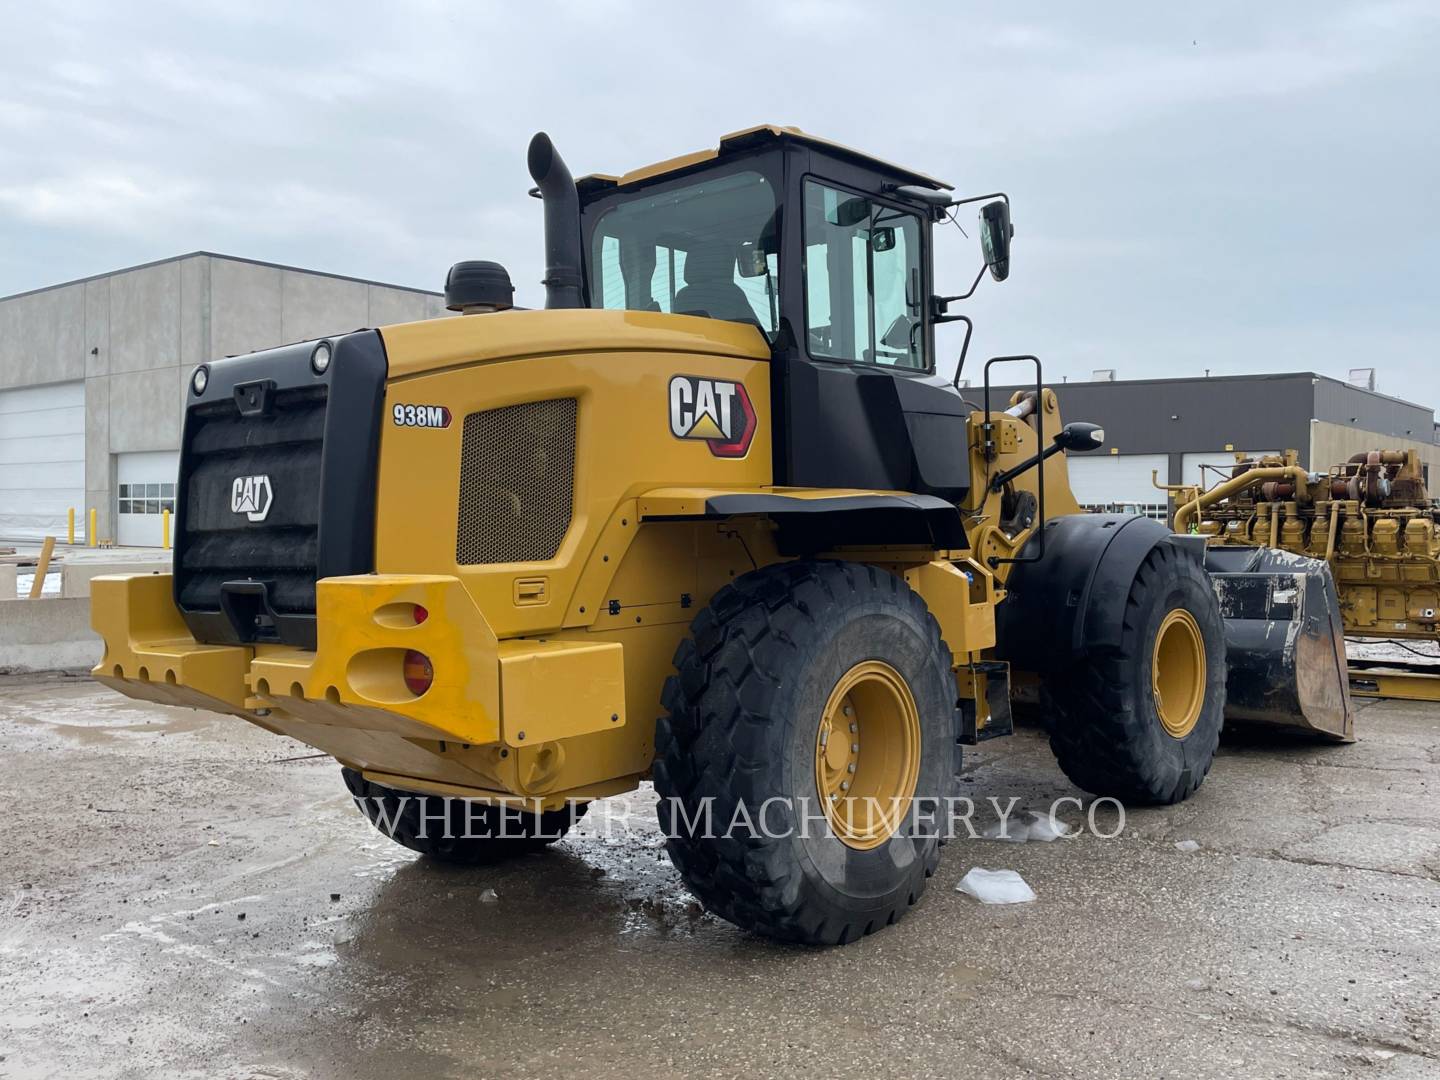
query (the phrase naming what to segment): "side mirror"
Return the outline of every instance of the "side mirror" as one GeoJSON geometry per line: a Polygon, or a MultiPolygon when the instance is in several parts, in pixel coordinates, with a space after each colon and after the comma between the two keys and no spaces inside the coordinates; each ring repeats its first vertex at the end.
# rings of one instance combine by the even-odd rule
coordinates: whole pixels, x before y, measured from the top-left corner
{"type": "Polygon", "coordinates": [[[870,244],[873,251],[877,252],[886,252],[892,250],[896,245],[896,233],[893,226],[881,226],[870,231],[870,244]]]}
{"type": "Polygon", "coordinates": [[[1013,234],[1013,228],[1010,218],[1008,202],[1002,200],[985,204],[980,210],[980,239],[984,260],[994,280],[1003,281],[1009,276],[1010,244],[1013,234]]]}
{"type": "Polygon", "coordinates": [[[1104,428],[1093,423],[1081,422],[1074,422],[1066,424],[1054,439],[1055,444],[1064,452],[1083,452],[1097,449],[1103,445],[1105,436],[1104,428]]]}

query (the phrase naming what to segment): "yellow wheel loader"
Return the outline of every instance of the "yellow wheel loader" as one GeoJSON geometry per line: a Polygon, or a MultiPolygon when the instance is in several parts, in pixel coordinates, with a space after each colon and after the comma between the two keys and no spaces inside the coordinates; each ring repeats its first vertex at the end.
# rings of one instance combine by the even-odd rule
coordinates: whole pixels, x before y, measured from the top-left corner
{"type": "MultiPolygon", "coordinates": [[[[965,745],[1011,731],[1011,674],[1039,688],[1059,765],[1083,790],[1135,802],[1171,803],[1191,795],[1211,767],[1226,705],[1227,632],[1201,539],[1175,535],[1142,516],[1082,514],[1069,490],[1064,451],[1100,445],[1095,425],[1062,422],[1035,357],[993,358],[973,402],[937,369],[936,328],[970,320],[949,310],[990,276],[1007,277],[1013,231],[1005,195],[956,198],[945,183],[790,128],[763,126],[728,135],[714,148],[624,174],[572,177],[546,135],[534,137],[528,159],[546,224],[546,309],[515,310],[509,276],[497,263],[457,263],[446,282],[453,318],[364,330],[201,364],[191,380],[181,456],[173,574],[96,579],[92,617],[106,647],[94,677],[132,697],[231,713],[334,755],[360,808],[396,841],[434,858],[476,863],[535,849],[561,836],[590,802],[654,781],[670,855],[688,886],[711,911],[756,932],[805,943],[845,943],[896,921],[918,900],[937,865],[965,745]],[[968,292],[945,296],[933,280],[933,229],[978,202],[983,262],[968,292]],[[1011,361],[1034,368],[1035,389],[991,402],[990,368],[1011,361]]],[[[1286,627],[1285,574],[1250,574],[1263,618],[1286,627]]],[[[1289,676],[1283,636],[1257,642],[1280,679],[1289,676]]]]}

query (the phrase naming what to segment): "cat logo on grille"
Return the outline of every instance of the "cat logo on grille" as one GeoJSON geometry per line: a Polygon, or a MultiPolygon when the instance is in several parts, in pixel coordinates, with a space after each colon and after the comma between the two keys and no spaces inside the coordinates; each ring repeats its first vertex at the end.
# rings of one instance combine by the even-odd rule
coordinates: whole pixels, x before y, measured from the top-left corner
{"type": "Polygon", "coordinates": [[[273,491],[268,475],[235,477],[232,483],[230,507],[232,513],[245,514],[249,522],[262,522],[268,516],[273,500],[273,491]]]}
{"type": "Polygon", "coordinates": [[[742,383],[676,374],[669,382],[669,415],[672,434],[678,438],[704,440],[714,456],[736,458],[745,456],[753,438],[756,426],[755,410],[742,383]]]}

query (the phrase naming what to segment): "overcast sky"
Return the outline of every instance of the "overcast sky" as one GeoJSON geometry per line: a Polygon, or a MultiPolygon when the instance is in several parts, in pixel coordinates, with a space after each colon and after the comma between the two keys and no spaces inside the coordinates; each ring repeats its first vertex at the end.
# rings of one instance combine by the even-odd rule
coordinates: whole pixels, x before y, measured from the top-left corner
{"type": "MultiPolygon", "coordinates": [[[[458,258],[495,258],[509,266],[521,304],[540,304],[541,221],[523,159],[530,133],[547,129],[576,173],[618,171],[715,144],[720,134],[761,122],[791,124],[950,180],[962,193],[1009,192],[1017,230],[1010,281],[984,284],[970,309],[978,324],[973,355],[1037,351],[1053,380],[1114,366],[1122,378],[1311,369],[1343,377],[1350,367],[1376,366],[1382,390],[1440,407],[1440,311],[1435,264],[1440,228],[1440,3],[804,3],[319,3],[31,4],[1,0],[5,42],[0,74],[0,295],[200,249],[434,289],[458,258]]],[[[973,231],[940,233],[941,284],[960,290],[979,264],[973,231]]]]}

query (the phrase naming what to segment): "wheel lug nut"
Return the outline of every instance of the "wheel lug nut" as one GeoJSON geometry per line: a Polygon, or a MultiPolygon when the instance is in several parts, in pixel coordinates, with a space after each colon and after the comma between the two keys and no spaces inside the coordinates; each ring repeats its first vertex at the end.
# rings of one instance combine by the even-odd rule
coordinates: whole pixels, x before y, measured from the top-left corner
{"type": "MultiPolygon", "coordinates": [[[[858,731],[858,725],[853,722],[849,726],[849,732],[854,733],[858,731]]],[[[848,709],[847,712],[848,715],[848,709]]]]}
{"type": "Polygon", "coordinates": [[[858,743],[854,743],[856,744],[852,744],[851,749],[852,753],[858,753],[860,748],[858,743]]]}
{"type": "Polygon", "coordinates": [[[842,790],[848,790],[849,786],[848,781],[842,781],[841,786],[840,784],[842,790]]]}
{"type": "Polygon", "coordinates": [[[853,774],[856,770],[856,767],[854,763],[850,763],[847,767],[848,772],[853,774]]]}

